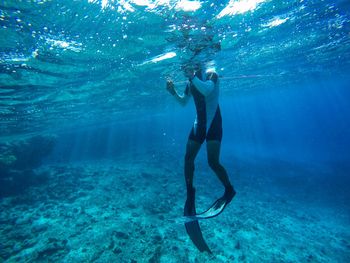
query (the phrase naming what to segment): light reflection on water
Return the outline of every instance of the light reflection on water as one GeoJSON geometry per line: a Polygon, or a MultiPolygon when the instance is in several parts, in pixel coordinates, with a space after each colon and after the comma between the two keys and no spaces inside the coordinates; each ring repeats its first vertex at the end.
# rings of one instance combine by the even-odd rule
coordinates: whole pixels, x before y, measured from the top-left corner
{"type": "Polygon", "coordinates": [[[32,131],[42,128],[55,126],[58,120],[68,123],[79,120],[85,122],[117,117],[128,112],[138,111],[168,103],[162,82],[170,75],[177,83],[185,82],[180,66],[194,59],[212,61],[224,82],[222,96],[228,96],[236,89],[253,90],[269,87],[292,86],[302,81],[318,78],[346,75],[349,69],[350,44],[349,37],[349,13],[344,2],[294,1],[272,1],[256,0],[222,1],[218,4],[211,1],[152,1],[148,0],[110,1],[5,1],[1,4],[0,23],[0,68],[1,102],[0,109],[1,135],[32,131]]]}

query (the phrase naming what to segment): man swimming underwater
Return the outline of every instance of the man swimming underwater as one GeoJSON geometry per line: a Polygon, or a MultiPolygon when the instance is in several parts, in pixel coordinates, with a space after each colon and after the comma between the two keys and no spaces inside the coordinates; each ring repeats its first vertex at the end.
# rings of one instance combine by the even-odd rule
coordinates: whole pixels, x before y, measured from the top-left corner
{"type": "Polygon", "coordinates": [[[222,212],[226,205],[230,203],[236,193],[230,181],[225,169],[220,163],[219,159],[222,136],[222,120],[218,101],[219,97],[219,81],[218,74],[214,71],[206,70],[204,65],[197,63],[192,66],[185,66],[184,69],[185,76],[189,79],[184,94],[180,95],[176,90],[172,80],[167,80],[167,89],[176,99],[180,104],[185,105],[191,96],[193,96],[197,115],[187,141],[184,169],[187,191],[187,199],[185,203],[184,212],[185,216],[196,216],[195,201],[195,188],[193,187],[194,167],[194,161],[204,141],[206,141],[208,163],[211,168],[225,187],[224,195],[220,198],[204,213],[202,213],[204,219],[216,216],[222,212]]]}

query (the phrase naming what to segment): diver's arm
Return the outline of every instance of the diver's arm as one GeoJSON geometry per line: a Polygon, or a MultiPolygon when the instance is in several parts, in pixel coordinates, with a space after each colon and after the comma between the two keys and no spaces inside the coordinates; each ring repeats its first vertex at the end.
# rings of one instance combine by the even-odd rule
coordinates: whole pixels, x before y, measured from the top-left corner
{"type": "Polygon", "coordinates": [[[190,97],[188,92],[186,92],[182,95],[179,94],[175,88],[175,87],[172,81],[170,80],[168,80],[167,83],[167,89],[170,94],[172,94],[179,103],[184,106],[185,105],[186,105],[190,97]]]}
{"type": "Polygon", "coordinates": [[[210,80],[205,81],[201,81],[198,77],[195,76],[191,81],[193,84],[198,90],[202,95],[207,96],[213,91],[215,86],[214,81],[210,80]]]}

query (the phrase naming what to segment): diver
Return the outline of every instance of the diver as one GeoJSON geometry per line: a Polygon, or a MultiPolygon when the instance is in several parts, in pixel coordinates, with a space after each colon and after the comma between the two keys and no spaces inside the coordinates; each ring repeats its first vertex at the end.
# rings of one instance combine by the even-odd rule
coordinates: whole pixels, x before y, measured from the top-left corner
{"type": "Polygon", "coordinates": [[[188,138],[184,163],[184,171],[187,190],[187,199],[184,208],[184,216],[196,216],[195,201],[195,189],[193,185],[194,169],[195,168],[194,161],[203,143],[206,139],[207,153],[207,158],[209,166],[215,173],[225,188],[224,195],[215,202],[208,211],[215,212],[206,218],[215,216],[221,213],[228,203],[230,203],[236,193],[230,181],[225,169],[220,163],[219,159],[222,136],[222,119],[218,102],[219,96],[219,81],[218,74],[213,70],[206,70],[205,66],[201,63],[193,63],[195,64],[183,66],[184,75],[188,80],[183,96],[178,93],[172,80],[168,79],[166,85],[168,92],[173,95],[180,104],[185,105],[192,95],[196,109],[196,118],[188,138]]]}

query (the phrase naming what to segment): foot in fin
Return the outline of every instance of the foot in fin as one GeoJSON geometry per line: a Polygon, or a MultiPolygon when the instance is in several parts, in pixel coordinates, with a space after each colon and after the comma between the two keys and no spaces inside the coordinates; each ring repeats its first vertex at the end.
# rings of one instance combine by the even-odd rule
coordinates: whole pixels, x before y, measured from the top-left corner
{"type": "Polygon", "coordinates": [[[188,216],[195,220],[206,219],[212,218],[217,216],[223,212],[225,208],[232,200],[236,193],[231,184],[230,186],[229,186],[225,188],[225,192],[223,196],[215,201],[210,207],[209,209],[204,212],[197,214],[193,216],[188,216]]]}
{"type": "Polygon", "coordinates": [[[233,187],[232,185],[227,186],[229,187],[225,187],[225,192],[223,197],[221,198],[224,198],[226,202],[226,205],[231,202],[233,198],[236,194],[236,192],[233,187]]]}
{"type": "MultiPolygon", "coordinates": [[[[202,252],[207,251],[205,252],[211,253],[211,251],[205,241],[202,234],[199,224],[197,220],[196,220],[189,222],[185,223],[185,225],[186,231],[192,241],[199,251],[202,252]]],[[[184,211],[184,215],[187,216],[194,216],[196,215],[195,202],[195,188],[191,187],[189,187],[187,193],[187,198],[185,204],[184,211]]]]}
{"type": "Polygon", "coordinates": [[[185,203],[184,212],[184,216],[192,216],[196,214],[195,205],[195,188],[191,187],[192,188],[188,188],[187,194],[187,198],[185,203]]]}

